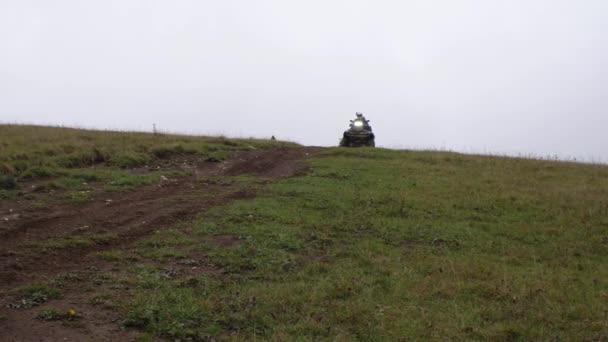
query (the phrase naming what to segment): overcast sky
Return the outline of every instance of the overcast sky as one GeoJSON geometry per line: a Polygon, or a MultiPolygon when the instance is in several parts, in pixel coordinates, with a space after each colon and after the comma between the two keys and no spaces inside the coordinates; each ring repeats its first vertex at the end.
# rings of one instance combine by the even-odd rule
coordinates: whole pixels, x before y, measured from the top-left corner
{"type": "Polygon", "coordinates": [[[378,145],[389,147],[437,148],[473,152],[549,155],[608,161],[608,1],[604,0],[270,0],[109,0],[97,1],[69,0],[0,0],[0,121],[122,129],[151,130],[153,122],[164,131],[282,138],[310,145],[335,145],[356,110],[367,115],[376,133],[378,145]]]}

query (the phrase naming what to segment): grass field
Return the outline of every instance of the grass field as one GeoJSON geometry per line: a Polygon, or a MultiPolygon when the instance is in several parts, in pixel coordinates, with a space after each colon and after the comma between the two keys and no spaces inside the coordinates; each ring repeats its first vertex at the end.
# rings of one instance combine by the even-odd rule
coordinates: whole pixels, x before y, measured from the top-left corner
{"type": "Polygon", "coordinates": [[[442,153],[330,149],[314,162],[309,175],[272,184],[255,200],[237,202],[231,206],[202,214],[196,224],[178,230],[180,239],[159,240],[158,245],[184,248],[206,252],[223,272],[222,277],[203,275],[192,281],[167,279],[155,268],[139,264],[140,286],[128,316],[128,324],[143,328],[151,334],[171,338],[232,336],[238,339],[302,340],[395,340],[401,338],[425,340],[600,340],[608,338],[608,171],[606,167],[512,159],[479,157],[442,153]],[[217,235],[238,237],[238,242],[226,247],[209,244],[208,237],[217,235]]]}
{"type": "MultiPolygon", "coordinates": [[[[608,340],[608,167],[602,166],[519,159],[461,155],[454,153],[328,148],[315,156],[306,175],[276,180],[261,180],[253,176],[216,178],[213,182],[237,182],[239,186],[254,188],[258,196],[201,212],[195,220],[176,223],[139,240],[134,245],[97,253],[98,257],[113,264],[113,274],[86,278],[113,285],[103,289],[92,283],[93,301],[118,311],[122,325],[142,330],[139,341],[154,341],[156,337],[172,340],[339,340],[406,340],[593,341],[608,340]],[[196,274],[185,275],[175,272],[174,265],[196,268],[191,258],[203,255],[212,266],[196,274]]],[[[209,139],[200,142],[194,138],[74,131],[66,130],[74,147],[91,138],[83,154],[105,151],[102,172],[128,172],[115,163],[119,155],[131,154],[157,159],[159,146],[182,146],[179,153],[217,153],[235,148],[266,148],[270,142],[209,139]]],[[[19,182],[29,176],[31,168],[46,166],[65,180],[85,164],[65,165],[69,154],[57,138],[41,137],[36,147],[2,143],[1,162],[19,182]]],[[[67,239],[48,241],[42,247],[55,250],[93,243],[95,236],[83,240],[67,239]]],[[[50,321],[57,316],[53,308],[41,308],[38,316],[50,321]]],[[[34,293],[54,293],[52,283],[41,289],[36,286],[34,293]]],[[[21,133],[10,138],[27,142],[21,133]]]]}

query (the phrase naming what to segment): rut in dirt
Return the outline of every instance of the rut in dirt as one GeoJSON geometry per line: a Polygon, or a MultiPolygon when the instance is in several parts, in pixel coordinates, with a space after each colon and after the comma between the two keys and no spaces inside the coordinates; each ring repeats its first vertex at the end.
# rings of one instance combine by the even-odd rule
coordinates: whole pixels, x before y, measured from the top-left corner
{"type": "MultiPolygon", "coordinates": [[[[92,202],[80,207],[54,203],[45,209],[24,213],[19,219],[1,223],[0,236],[0,297],[18,287],[29,283],[46,281],[63,272],[82,269],[95,265],[100,261],[90,255],[96,252],[125,247],[154,232],[182,221],[187,221],[206,209],[240,199],[254,198],[255,193],[244,191],[228,184],[216,184],[203,180],[215,177],[249,174],[264,178],[278,178],[294,176],[306,169],[305,160],[317,153],[319,148],[304,147],[238,152],[225,162],[215,163],[201,159],[189,160],[181,165],[182,169],[191,170],[191,176],[164,180],[157,184],[124,193],[102,193],[95,196],[92,202]],[[36,245],[42,242],[63,237],[88,236],[101,234],[111,237],[106,241],[86,246],[44,253],[36,245]]],[[[16,203],[4,202],[2,208],[19,205],[16,203]]]]}

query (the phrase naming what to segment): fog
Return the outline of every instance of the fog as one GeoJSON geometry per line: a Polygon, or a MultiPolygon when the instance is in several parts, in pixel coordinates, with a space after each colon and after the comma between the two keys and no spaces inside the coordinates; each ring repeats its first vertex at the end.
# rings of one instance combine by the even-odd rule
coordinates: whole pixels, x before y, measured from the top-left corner
{"type": "Polygon", "coordinates": [[[69,1],[0,0],[0,122],[64,125],[106,129],[152,130],[153,123],[161,130],[172,132],[282,138],[310,145],[335,145],[355,112],[362,112],[370,119],[380,147],[447,149],[466,152],[550,156],[608,162],[608,0],[420,0],[414,1],[358,0],[264,0],[248,1],[162,0],[69,1]]]}

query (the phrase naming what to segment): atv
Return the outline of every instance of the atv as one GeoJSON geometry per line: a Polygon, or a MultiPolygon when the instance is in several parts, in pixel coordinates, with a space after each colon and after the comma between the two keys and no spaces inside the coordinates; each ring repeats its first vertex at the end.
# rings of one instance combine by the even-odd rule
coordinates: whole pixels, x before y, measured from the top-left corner
{"type": "Polygon", "coordinates": [[[362,113],[356,113],[356,119],[350,121],[350,128],[344,132],[343,136],[340,142],[340,147],[375,147],[375,135],[373,134],[371,126],[369,124],[369,120],[366,120],[362,113]]]}

